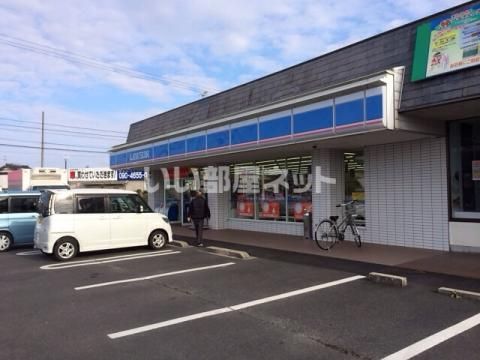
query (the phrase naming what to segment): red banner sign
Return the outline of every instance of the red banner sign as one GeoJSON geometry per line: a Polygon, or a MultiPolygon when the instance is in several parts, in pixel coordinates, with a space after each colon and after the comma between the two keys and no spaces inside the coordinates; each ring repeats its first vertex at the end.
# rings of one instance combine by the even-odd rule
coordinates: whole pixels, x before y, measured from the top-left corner
{"type": "Polygon", "coordinates": [[[259,217],[264,218],[268,218],[275,219],[280,217],[280,203],[276,201],[263,201],[265,202],[261,202],[261,210],[259,213],[259,217]]]}
{"type": "Polygon", "coordinates": [[[254,215],[254,205],[252,201],[240,201],[238,202],[237,203],[237,214],[238,216],[247,217],[253,217],[254,215]]]}
{"type": "Polygon", "coordinates": [[[296,202],[293,207],[294,217],[295,220],[301,220],[303,219],[303,215],[307,212],[311,212],[312,207],[312,203],[310,202],[296,202]]]}
{"type": "Polygon", "coordinates": [[[175,168],[168,168],[168,174],[170,178],[170,179],[174,179],[176,177],[181,178],[185,178],[189,176],[190,172],[190,168],[186,167],[179,167],[175,172],[175,168]]]}

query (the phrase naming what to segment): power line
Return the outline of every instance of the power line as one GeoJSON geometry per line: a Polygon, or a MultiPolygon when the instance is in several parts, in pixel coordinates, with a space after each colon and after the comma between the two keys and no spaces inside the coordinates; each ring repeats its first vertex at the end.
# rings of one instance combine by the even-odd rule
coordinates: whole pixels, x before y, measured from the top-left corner
{"type": "MultiPolygon", "coordinates": [[[[48,147],[43,148],[47,150],[70,152],[86,153],[99,154],[106,154],[109,152],[105,151],[102,151],[84,150],[68,149],[64,148],[48,147]]],[[[10,144],[0,143],[0,146],[5,147],[25,148],[26,149],[41,149],[41,147],[39,146],[30,146],[26,145],[10,144]]]]}
{"type": "Polygon", "coordinates": [[[70,55],[61,54],[39,48],[32,47],[24,44],[7,41],[0,39],[0,43],[24,50],[30,51],[35,53],[57,58],[73,63],[86,66],[97,69],[111,72],[127,76],[134,78],[156,82],[159,82],[165,85],[171,85],[175,87],[190,90],[192,90],[193,86],[182,85],[173,80],[155,79],[154,75],[148,75],[140,73],[138,75],[136,70],[116,68],[112,66],[97,63],[89,61],[85,61],[77,59],[70,55]]]}
{"type": "Polygon", "coordinates": [[[131,77],[154,82],[159,82],[165,85],[199,92],[200,94],[214,92],[218,92],[218,89],[198,85],[179,80],[175,80],[167,77],[128,68],[123,66],[113,65],[97,59],[91,58],[65,50],[60,49],[26,40],[9,36],[4,34],[0,34],[0,43],[20,49],[48,56],[57,58],[74,63],[131,77]]]}
{"type": "Polygon", "coordinates": [[[78,147],[90,149],[94,149],[103,150],[107,152],[108,152],[108,149],[103,147],[99,147],[91,146],[90,145],[86,147],[84,145],[74,144],[55,143],[53,143],[55,142],[45,142],[45,144],[50,145],[55,145],[73,147],[78,147]]]}
{"type": "MultiPolygon", "coordinates": [[[[90,130],[95,131],[102,132],[119,133],[117,134],[127,135],[127,133],[125,132],[112,130],[84,127],[74,126],[55,123],[50,123],[49,121],[48,125],[51,126],[67,128],[86,130],[90,130]]],[[[15,122],[24,123],[37,124],[37,125],[41,124],[40,122],[36,121],[29,121],[21,120],[5,117],[0,117],[0,120],[15,122]]]]}
{"type": "MultiPolygon", "coordinates": [[[[17,149],[13,147],[11,151],[5,150],[1,150],[0,157],[0,163],[2,159],[2,155],[7,154],[12,159],[21,157],[22,155],[26,155],[29,157],[27,161],[33,161],[31,156],[38,154],[38,149],[33,149],[25,148],[21,150],[21,152],[17,149]]],[[[101,153],[85,154],[83,153],[59,150],[52,150],[58,155],[51,155],[60,159],[58,152],[62,152],[62,155],[66,155],[69,157],[78,157],[87,159],[94,158],[108,157],[109,153],[101,153]]],[[[49,154],[47,151],[46,158],[48,158],[49,154]]],[[[3,149],[3,148],[0,144],[0,148],[3,149]]]]}
{"type": "MultiPolygon", "coordinates": [[[[67,134],[63,134],[53,133],[50,135],[55,135],[65,137],[70,137],[90,139],[107,141],[112,142],[117,141],[119,140],[104,138],[96,137],[96,135],[90,136],[85,135],[79,136],[81,135],[67,134]]],[[[0,123],[0,130],[14,132],[18,130],[10,128],[6,127],[3,127],[0,123]]],[[[21,132],[24,133],[33,133],[37,134],[40,130],[39,129],[35,130],[27,130],[22,129],[21,132]]]]}
{"type": "MultiPolygon", "coordinates": [[[[112,138],[123,139],[126,137],[122,136],[114,135],[98,134],[86,132],[72,131],[68,130],[50,129],[45,129],[45,132],[47,132],[59,134],[66,134],[85,135],[98,137],[103,138],[112,138]]],[[[4,127],[2,128],[8,127],[26,129],[33,129],[37,131],[41,131],[43,129],[31,126],[16,125],[6,124],[0,124],[0,127],[4,127]]]]}
{"type": "MultiPolygon", "coordinates": [[[[88,146],[77,144],[70,144],[51,142],[44,142],[44,144],[51,145],[55,145],[72,147],[76,147],[88,149],[94,149],[108,151],[108,149],[109,148],[92,146],[88,145],[88,146]]],[[[0,141],[1,140],[11,141],[13,139],[9,138],[0,137],[0,141]]],[[[22,139],[14,139],[17,140],[17,141],[22,139]]],[[[27,140],[30,142],[31,142],[31,140],[27,140]]]]}
{"type": "MultiPolygon", "coordinates": [[[[124,138],[125,136],[114,135],[100,134],[96,134],[92,132],[84,132],[67,130],[57,129],[52,129],[48,128],[50,129],[45,129],[45,131],[50,131],[70,133],[71,133],[79,135],[85,134],[83,135],[90,135],[108,137],[124,138]]],[[[21,128],[40,129],[42,128],[22,125],[0,124],[0,126],[14,127],[21,128]]],[[[35,124],[39,124],[41,123],[37,123],[35,124]]]]}
{"type": "MultiPolygon", "coordinates": [[[[64,155],[68,155],[69,159],[77,161],[95,161],[97,160],[103,164],[105,157],[108,157],[108,154],[87,154],[66,152],[65,151],[64,155]]],[[[18,149],[15,151],[1,151],[0,160],[0,167],[2,161],[5,162],[2,155],[6,154],[7,158],[7,162],[15,162],[22,161],[20,157],[22,155],[18,149]]],[[[39,151],[36,149],[22,149],[22,152],[25,152],[29,158],[24,161],[28,162],[31,161],[30,156],[36,155],[39,151]]],[[[59,156],[59,152],[54,151],[51,156],[57,157],[57,160],[64,160],[59,156]]],[[[49,158],[47,152],[46,157],[48,161],[52,161],[52,159],[48,160],[49,158]]]]}

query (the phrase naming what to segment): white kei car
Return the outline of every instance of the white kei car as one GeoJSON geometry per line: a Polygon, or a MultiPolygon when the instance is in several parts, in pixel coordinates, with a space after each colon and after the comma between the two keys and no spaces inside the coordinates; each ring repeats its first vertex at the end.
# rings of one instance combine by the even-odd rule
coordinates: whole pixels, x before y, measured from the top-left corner
{"type": "Polygon", "coordinates": [[[172,241],[172,231],[167,216],[153,212],[145,201],[136,193],[131,191],[108,189],[75,189],[73,190],[49,190],[42,193],[39,203],[39,210],[40,214],[35,228],[34,247],[46,254],[53,254],[55,258],[61,261],[70,260],[80,252],[148,245],[153,249],[162,249],[167,243],[172,241]]]}

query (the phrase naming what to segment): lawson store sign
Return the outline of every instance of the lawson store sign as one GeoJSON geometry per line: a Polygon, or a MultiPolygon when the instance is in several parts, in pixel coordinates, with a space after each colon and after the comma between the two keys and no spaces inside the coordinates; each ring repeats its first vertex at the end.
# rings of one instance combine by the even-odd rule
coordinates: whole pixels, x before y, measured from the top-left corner
{"type": "Polygon", "coordinates": [[[69,169],[69,181],[78,182],[95,182],[118,181],[126,181],[145,180],[145,173],[143,169],[133,169],[113,170],[109,168],[79,168],[75,169],[69,169]]]}
{"type": "Polygon", "coordinates": [[[304,138],[318,138],[336,136],[341,134],[372,130],[385,127],[386,109],[385,97],[386,87],[383,86],[329,99],[305,106],[293,107],[288,110],[203,130],[179,136],[173,136],[162,141],[125,150],[111,153],[110,162],[111,167],[119,167],[123,165],[145,164],[157,159],[161,161],[182,158],[204,154],[218,153],[253,145],[260,147],[275,142],[284,143],[304,138]]]}

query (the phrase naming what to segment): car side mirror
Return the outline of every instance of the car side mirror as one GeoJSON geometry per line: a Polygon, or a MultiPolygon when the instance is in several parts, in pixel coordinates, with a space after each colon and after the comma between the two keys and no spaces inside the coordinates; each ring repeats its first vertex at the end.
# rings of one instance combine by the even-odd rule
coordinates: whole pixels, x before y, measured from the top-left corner
{"type": "Polygon", "coordinates": [[[144,207],[141,205],[140,204],[137,208],[137,212],[139,213],[143,213],[144,211],[144,207]]]}

